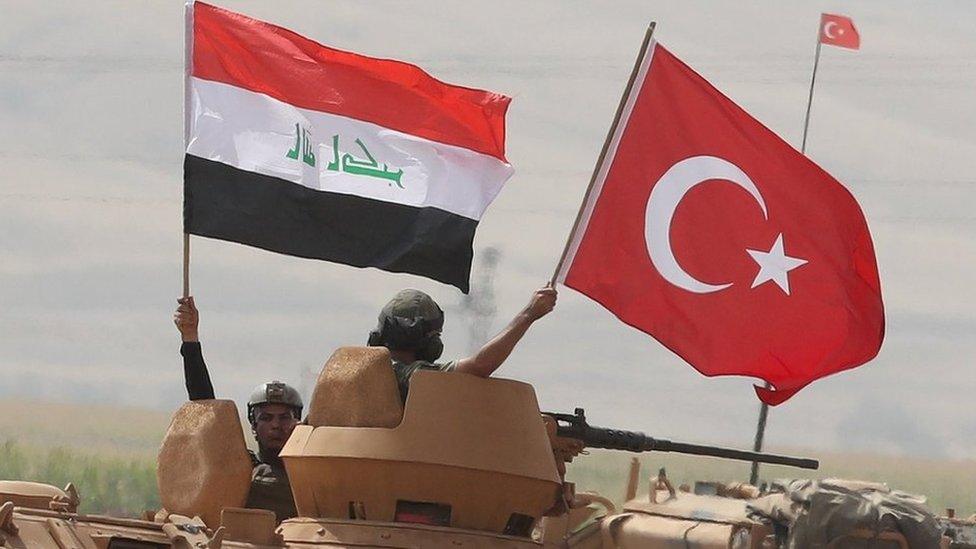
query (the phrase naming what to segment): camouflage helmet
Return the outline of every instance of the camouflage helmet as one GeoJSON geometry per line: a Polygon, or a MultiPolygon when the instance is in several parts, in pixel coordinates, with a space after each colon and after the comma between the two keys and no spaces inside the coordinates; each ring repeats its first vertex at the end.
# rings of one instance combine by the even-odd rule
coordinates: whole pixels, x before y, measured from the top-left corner
{"type": "Polygon", "coordinates": [[[435,361],[443,351],[443,344],[439,338],[444,322],[444,313],[435,301],[426,293],[413,289],[400,290],[381,310],[376,329],[370,332],[368,342],[369,346],[385,346],[393,350],[414,350],[420,360],[435,361]]]}
{"type": "Polygon", "coordinates": [[[298,391],[284,382],[275,380],[258,385],[252,392],[247,404],[248,420],[253,425],[256,421],[256,416],[255,409],[262,404],[282,404],[291,407],[295,412],[297,418],[300,418],[303,410],[303,403],[300,395],[298,391]]]}

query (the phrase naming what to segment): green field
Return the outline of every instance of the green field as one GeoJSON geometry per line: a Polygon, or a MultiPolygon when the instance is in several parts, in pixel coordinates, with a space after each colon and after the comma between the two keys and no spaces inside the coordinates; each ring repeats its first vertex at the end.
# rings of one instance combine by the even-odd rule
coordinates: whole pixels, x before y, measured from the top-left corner
{"type": "Polygon", "coordinates": [[[155,457],[160,441],[169,421],[169,414],[133,408],[5,400],[0,403],[0,479],[32,480],[64,487],[69,481],[77,487],[82,499],[81,508],[84,512],[137,516],[144,510],[159,508],[155,474],[155,457]]]}
{"type": "Polygon", "coordinates": [[[63,487],[71,481],[78,489],[82,500],[80,508],[84,512],[131,516],[138,516],[144,510],[159,509],[159,501],[156,488],[155,460],[149,457],[127,458],[94,454],[79,450],[63,448],[37,449],[8,441],[0,443],[0,479],[32,480],[63,487]]]}
{"type": "MultiPolygon", "coordinates": [[[[0,404],[0,479],[36,480],[63,487],[68,482],[74,483],[81,495],[83,512],[120,514],[134,516],[159,506],[155,483],[155,455],[169,420],[169,414],[138,409],[27,402],[5,401],[0,404]]],[[[899,457],[825,453],[816,451],[772,448],[781,453],[819,457],[823,468],[811,476],[853,478],[885,482],[892,488],[926,495],[934,512],[952,506],[963,517],[976,512],[976,460],[942,461],[899,457]]],[[[647,479],[664,466],[675,485],[697,480],[748,481],[749,463],[667,454],[647,454],[639,457],[642,464],[642,490],[646,491],[647,479]]],[[[569,480],[576,482],[578,491],[597,491],[619,502],[623,496],[631,454],[597,450],[578,458],[569,468],[569,480]]],[[[808,472],[784,467],[763,466],[762,479],[806,477],[808,472]]]]}

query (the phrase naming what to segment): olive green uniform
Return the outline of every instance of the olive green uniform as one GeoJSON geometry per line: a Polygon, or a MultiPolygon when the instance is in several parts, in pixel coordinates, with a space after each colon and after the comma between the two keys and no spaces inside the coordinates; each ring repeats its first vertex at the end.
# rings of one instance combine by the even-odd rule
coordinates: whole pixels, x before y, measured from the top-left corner
{"type": "Polygon", "coordinates": [[[445,363],[435,363],[419,360],[409,363],[394,361],[392,365],[397,381],[402,402],[405,402],[408,394],[410,377],[418,370],[450,371],[454,370],[456,363],[453,361],[445,363]]]}
{"type": "Polygon", "coordinates": [[[270,510],[274,512],[279,522],[286,519],[296,517],[297,513],[287,473],[281,460],[276,456],[264,461],[252,452],[251,455],[252,461],[254,465],[251,484],[245,507],[249,508],[270,510]]]}

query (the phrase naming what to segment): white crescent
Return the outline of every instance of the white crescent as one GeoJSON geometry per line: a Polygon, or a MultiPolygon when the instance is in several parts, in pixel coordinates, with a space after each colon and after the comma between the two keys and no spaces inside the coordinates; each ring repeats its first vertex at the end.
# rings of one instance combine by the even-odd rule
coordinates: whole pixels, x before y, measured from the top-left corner
{"type": "Polygon", "coordinates": [[[766,206],[762,196],[748,175],[732,163],[721,158],[710,156],[696,156],[678,162],[669,168],[653,187],[646,206],[645,219],[645,232],[646,244],[651,261],[659,273],[670,283],[688,291],[701,294],[715,292],[730,287],[732,283],[713,285],[698,280],[684,270],[676,260],[670,242],[670,229],[675,210],[687,192],[699,184],[711,180],[724,180],[735,184],[748,192],[761,207],[764,218],[768,219],[766,206]]]}
{"type": "Polygon", "coordinates": [[[827,38],[834,39],[838,38],[838,35],[831,34],[831,28],[838,25],[833,21],[829,21],[824,24],[824,34],[827,38]]]}

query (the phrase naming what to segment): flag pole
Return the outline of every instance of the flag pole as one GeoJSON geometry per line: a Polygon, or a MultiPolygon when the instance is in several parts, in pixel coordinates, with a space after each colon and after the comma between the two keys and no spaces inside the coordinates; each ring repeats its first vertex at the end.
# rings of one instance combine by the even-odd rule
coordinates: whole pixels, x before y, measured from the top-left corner
{"type": "MultiPolygon", "coordinates": [[[[761,452],[768,415],[769,405],[762,401],[761,405],[753,448],[755,453],[761,452]]],[[[750,484],[756,486],[759,479],[759,462],[753,461],[751,465],[750,484]]],[[[770,389],[770,385],[767,381],[764,385],[765,389],[770,389]]]]}
{"type": "MultiPolygon", "coordinates": [[[[801,153],[805,154],[809,124],[814,93],[814,88],[821,49],[822,41],[821,43],[822,21],[818,27],[814,64],[809,91],[801,144],[801,153]]],[[[764,434],[767,422],[769,409],[769,405],[763,402],[760,409],[753,450],[761,453],[764,439],[764,434]]],[[[759,462],[752,462],[750,478],[750,484],[757,485],[759,478],[759,462]]],[[[764,387],[770,390],[770,384],[765,381],[764,387]]]]}
{"type": "MultiPolygon", "coordinates": [[[[185,25],[184,90],[184,148],[188,148],[191,124],[190,95],[193,53],[193,28],[194,0],[185,0],[185,25]]],[[[182,297],[188,297],[190,293],[189,268],[190,260],[190,235],[186,231],[184,219],[183,246],[183,264],[182,297]]]]}
{"type": "Polygon", "coordinates": [[[626,104],[629,97],[650,43],[656,24],[653,20],[648,26],[641,47],[630,76],[617,108],[615,115],[596,163],[573,226],[570,232],[559,260],[549,282],[549,286],[554,286],[560,272],[568,256],[572,242],[583,220],[584,214],[599,174],[602,168],[614,136],[616,132],[626,104]]]}
{"type": "Polygon", "coordinates": [[[188,297],[190,294],[189,270],[190,254],[190,242],[189,233],[183,232],[183,276],[182,297],[188,297]]]}
{"type": "Polygon", "coordinates": [[[813,69],[811,81],[808,98],[808,103],[806,112],[801,147],[801,153],[805,154],[805,150],[813,98],[814,94],[814,88],[822,43],[820,40],[820,29],[818,26],[818,37],[815,56],[815,61],[813,69]]]}

